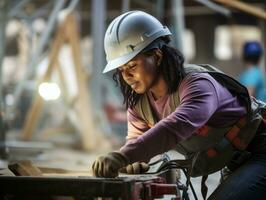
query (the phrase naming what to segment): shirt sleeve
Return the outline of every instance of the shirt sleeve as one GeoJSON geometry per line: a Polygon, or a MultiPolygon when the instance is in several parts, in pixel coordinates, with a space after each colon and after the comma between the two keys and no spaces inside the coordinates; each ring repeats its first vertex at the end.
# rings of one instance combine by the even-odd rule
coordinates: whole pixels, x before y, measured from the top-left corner
{"type": "Polygon", "coordinates": [[[159,122],[152,128],[148,130],[141,136],[135,140],[123,146],[120,150],[129,158],[130,162],[143,161],[148,160],[154,156],[174,148],[177,143],[191,136],[194,132],[208,121],[218,107],[217,93],[214,85],[209,79],[203,76],[193,76],[193,74],[187,76],[182,82],[179,88],[180,104],[173,113],[159,122]]]}

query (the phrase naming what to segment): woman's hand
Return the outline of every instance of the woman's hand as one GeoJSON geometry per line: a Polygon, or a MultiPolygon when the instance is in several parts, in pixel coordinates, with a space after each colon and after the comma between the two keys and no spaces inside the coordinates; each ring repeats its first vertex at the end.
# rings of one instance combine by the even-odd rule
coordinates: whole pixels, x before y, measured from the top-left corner
{"type": "Polygon", "coordinates": [[[149,165],[147,163],[143,162],[135,162],[135,163],[127,165],[127,166],[120,169],[119,172],[123,173],[132,174],[141,174],[147,172],[149,169],[149,165]]]}
{"type": "Polygon", "coordinates": [[[111,152],[106,155],[98,157],[94,162],[92,166],[92,169],[94,176],[99,177],[104,177],[113,178],[118,176],[118,172],[120,168],[127,166],[129,162],[127,157],[121,153],[119,152],[111,152]]]}

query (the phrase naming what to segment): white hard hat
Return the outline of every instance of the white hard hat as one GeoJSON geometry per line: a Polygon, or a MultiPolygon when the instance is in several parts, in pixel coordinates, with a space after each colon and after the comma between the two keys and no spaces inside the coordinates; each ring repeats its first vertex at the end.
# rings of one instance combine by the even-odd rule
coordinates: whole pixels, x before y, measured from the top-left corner
{"type": "Polygon", "coordinates": [[[104,41],[104,46],[106,55],[107,63],[103,72],[105,73],[117,68],[122,65],[128,62],[155,40],[160,37],[165,36],[171,35],[171,33],[167,27],[162,25],[157,19],[150,15],[144,12],[140,11],[130,11],[119,16],[112,21],[106,31],[104,41]]]}

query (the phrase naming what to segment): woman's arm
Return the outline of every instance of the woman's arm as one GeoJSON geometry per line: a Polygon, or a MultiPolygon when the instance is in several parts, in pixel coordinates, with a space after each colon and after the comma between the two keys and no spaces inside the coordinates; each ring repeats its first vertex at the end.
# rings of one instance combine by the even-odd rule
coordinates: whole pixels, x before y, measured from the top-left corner
{"type": "Polygon", "coordinates": [[[147,131],[141,136],[121,148],[121,152],[127,156],[131,162],[148,160],[155,155],[165,152],[175,147],[177,143],[191,136],[194,132],[208,121],[218,107],[218,98],[216,89],[212,82],[207,78],[198,76],[183,80],[183,81],[179,88],[180,104],[174,112],[159,122],[152,128],[147,131]]]}

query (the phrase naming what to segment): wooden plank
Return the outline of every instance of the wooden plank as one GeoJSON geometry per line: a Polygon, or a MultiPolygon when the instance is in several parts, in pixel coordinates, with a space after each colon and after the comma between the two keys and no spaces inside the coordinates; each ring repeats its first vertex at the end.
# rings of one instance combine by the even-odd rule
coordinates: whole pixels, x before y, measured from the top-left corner
{"type": "Polygon", "coordinates": [[[87,150],[97,149],[101,141],[101,147],[105,146],[109,146],[108,142],[102,137],[102,135],[96,127],[91,114],[92,110],[91,106],[92,106],[91,100],[89,96],[86,79],[86,74],[83,70],[81,60],[80,39],[78,35],[78,29],[75,16],[74,14],[70,14],[67,20],[69,23],[68,30],[67,28],[69,42],[71,46],[76,75],[78,90],[78,96],[77,100],[78,106],[78,115],[80,122],[82,138],[83,148],[87,150]]]}
{"type": "Polygon", "coordinates": [[[38,167],[28,160],[21,160],[23,161],[19,161],[11,163],[8,165],[8,169],[16,176],[52,176],[56,177],[63,176],[69,176],[73,177],[84,176],[91,177],[93,176],[92,171],[82,171],[70,170],[59,168],[42,167],[38,167]]]}
{"type": "Polygon", "coordinates": [[[265,20],[266,20],[266,12],[262,9],[251,5],[247,3],[242,2],[237,0],[213,0],[217,2],[225,5],[242,11],[250,14],[261,18],[265,20]]]}
{"type": "Polygon", "coordinates": [[[69,94],[67,86],[66,81],[64,74],[63,70],[62,72],[62,67],[60,62],[61,61],[57,60],[57,65],[56,63],[57,67],[56,70],[57,70],[59,78],[59,87],[60,85],[62,95],[65,101],[69,102],[69,94]]]}
{"type": "Polygon", "coordinates": [[[93,177],[93,174],[91,170],[84,171],[70,170],[59,168],[43,167],[38,167],[41,171],[44,177],[45,176],[71,176],[75,177],[82,176],[93,177]]]}
{"type": "Polygon", "coordinates": [[[20,161],[12,163],[9,164],[8,167],[16,176],[42,176],[42,173],[40,169],[33,165],[34,164],[30,162],[32,161],[27,160],[24,160],[20,161]]]}
{"type": "MultiPolygon", "coordinates": [[[[43,105],[43,100],[38,93],[38,89],[37,88],[35,96],[33,100],[33,103],[28,112],[25,120],[24,125],[22,130],[21,139],[26,140],[27,140],[31,139],[35,128],[36,128],[43,105]]],[[[45,81],[49,80],[53,70],[56,65],[59,52],[61,46],[65,39],[64,35],[66,24],[67,23],[63,23],[59,28],[54,41],[51,48],[51,52],[48,66],[46,71],[39,83],[45,82],[45,81]]]]}
{"type": "Polygon", "coordinates": [[[43,107],[43,101],[39,94],[37,93],[34,98],[33,104],[31,106],[27,114],[26,119],[24,123],[24,124],[21,137],[22,140],[27,140],[31,139],[31,138],[33,134],[34,130],[36,127],[38,123],[38,122],[42,107],[43,107]]]}
{"type": "MultiPolygon", "coordinates": [[[[77,107],[76,114],[79,120],[79,124],[80,128],[82,145],[83,149],[88,150],[93,150],[97,148],[100,144],[102,149],[110,149],[110,143],[100,132],[95,125],[92,115],[92,105],[91,100],[89,96],[87,85],[87,76],[82,67],[81,57],[80,40],[78,33],[77,19],[72,12],[65,17],[64,21],[59,28],[56,34],[56,36],[51,49],[49,64],[45,73],[40,82],[44,82],[50,79],[52,72],[54,72],[56,65],[59,72],[59,76],[61,81],[64,86],[65,82],[63,74],[58,63],[58,55],[61,47],[66,41],[69,42],[72,52],[75,72],[78,90],[77,101],[77,107]]],[[[22,133],[22,139],[29,140],[32,136],[33,132],[37,125],[43,104],[42,98],[36,93],[33,103],[27,115],[24,125],[22,133]]]]}

